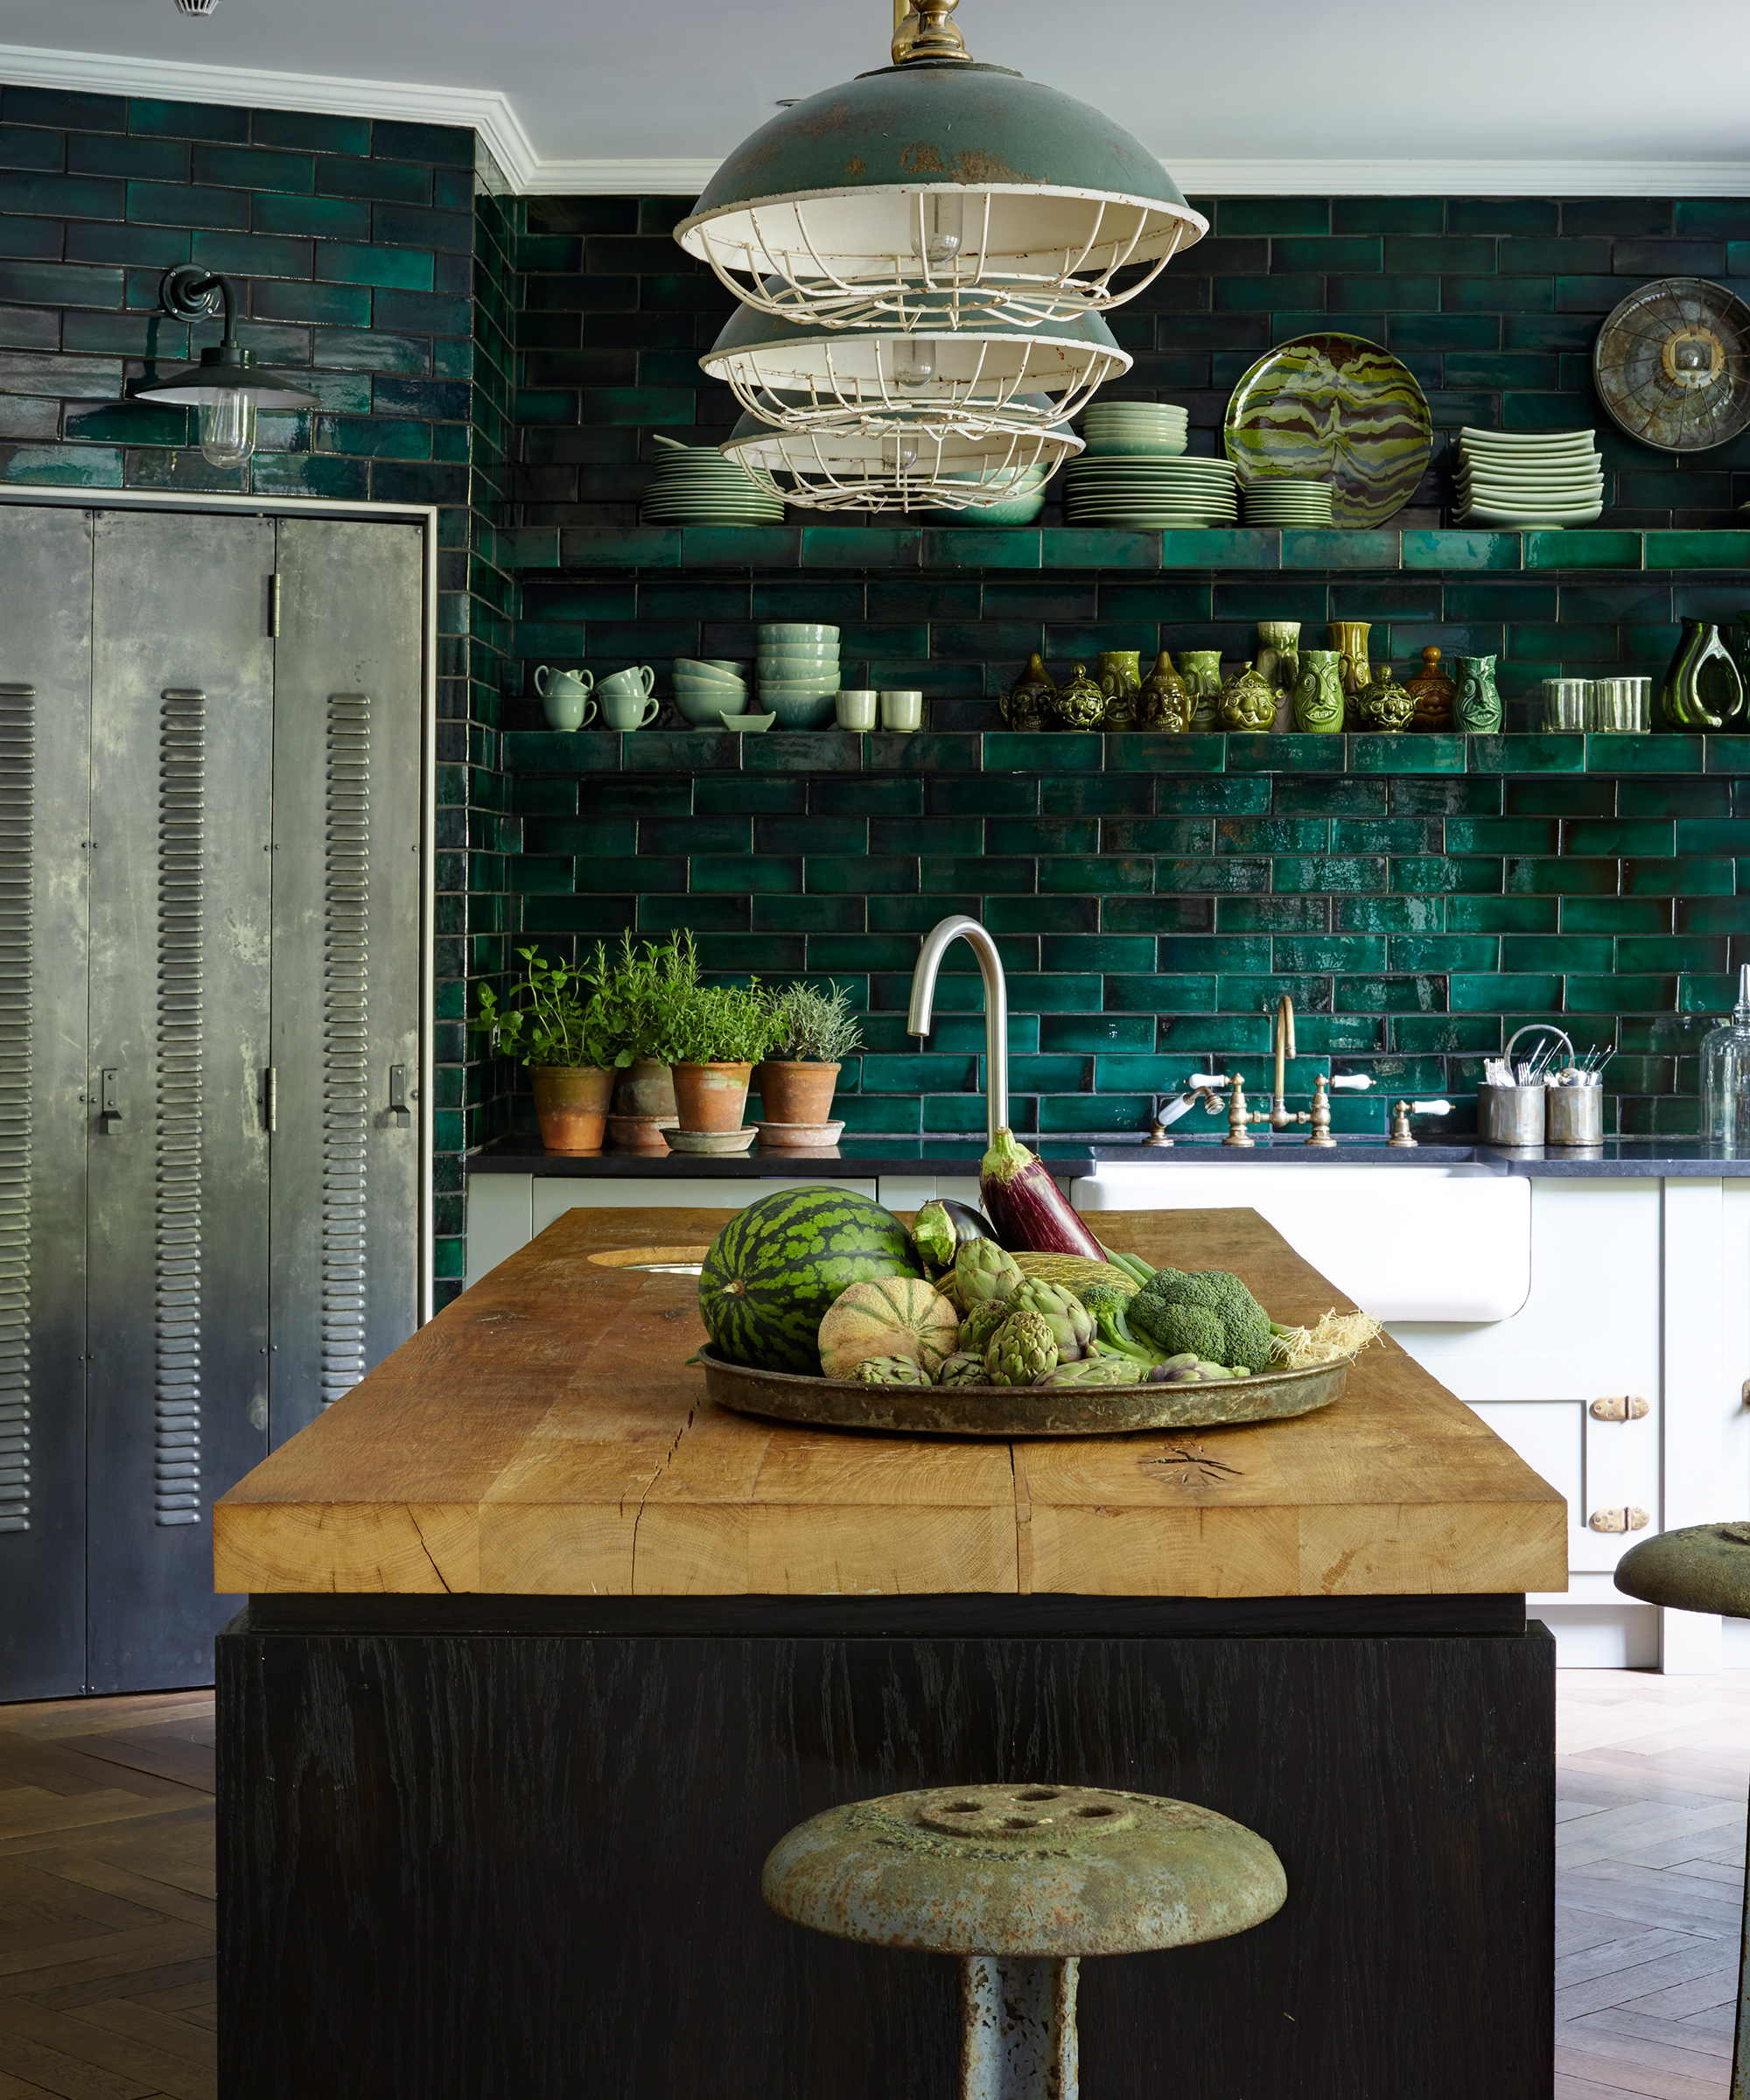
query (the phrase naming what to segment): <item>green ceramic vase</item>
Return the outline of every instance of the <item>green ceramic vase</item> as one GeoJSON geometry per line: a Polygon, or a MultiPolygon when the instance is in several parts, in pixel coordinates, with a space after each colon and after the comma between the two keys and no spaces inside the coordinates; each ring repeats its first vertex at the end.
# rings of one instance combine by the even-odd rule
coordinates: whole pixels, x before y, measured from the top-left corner
{"type": "Polygon", "coordinates": [[[1339,650],[1302,650],[1298,660],[1299,670],[1292,696],[1293,728],[1299,733],[1340,733],[1343,731],[1346,703],[1341,681],[1342,652],[1339,650]]]}
{"type": "Polygon", "coordinates": [[[1715,624],[1684,619],[1679,645],[1666,672],[1659,702],[1656,726],[1668,731],[1693,733],[1742,728],[1745,716],[1745,683],[1715,624]]]}
{"type": "Polygon", "coordinates": [[[1101,727],[1110,733],[1137,727],[1137,702],[1141,688],[1140,653],[1137,651],[1110,651],[1098,654],[1096,677],[1107,703],[1101,727]]]}
{"type": "Polygon", "coordinates": [[[1227,732],[1239,733],[1262,733],[1273,729],[1278,696],[1274,688],[1250,662],[1240,668],[1222,689],[1220,704],[1221,725],[1227,732]]]}
{"type": "Polygon", "coordinates": [[[1219,708],[1221,687],[1219,649],[1181,650],[1179,658],[1179,670],[1192,700],[1191,730],[1200,732],[1218,732],[1221,727],[1219,708]]]}
{"type": "Polygon", "coordinates": [[[1495,657],[1492,654],[1474,656],[1456,655],[1452,659],[1457,681],[1452,706],[1452,729],[1466,734],[1498,734],[1502,726],[1502,702],[1494,682],[1495,657]]]}
{"type": "Polygon", "coordinates": [[[1012,731],[1036,731],[1044,727],[1051,712],[1055,690],[1037,653],[1030,655],[1026,667],[999,705],[1005,727],[1012,731]]]}
{"type": "Polygon", "coordinates": [[[1056,690],[1052,705],[1059,728],[1073,731],[1093,731],[1099,727],[1105,710],[1106,697],[1096,682],[1088,675],[1084,665],[1077,663],[1070,679],[1056,690]]]}
{"type": "Polygon", "coordinates": [[[1165,733],[1182,733],[1189,728],[1194,710],[1192,698],[1185,682],[1174,667],[1168,651],[1160,650],[1156,664],[1144,682],[1138,698],[1138,724],[1141,729],[1165,733]]]}
{"type": "Polygon", "coordinates": [[[1300,646],[1300,623],[1297,621],[1260,621],[1256,627],[1256,653],[1254,662],[1258,674],[1279,694],[1292,694],[1298,679],[1300,646]]]}

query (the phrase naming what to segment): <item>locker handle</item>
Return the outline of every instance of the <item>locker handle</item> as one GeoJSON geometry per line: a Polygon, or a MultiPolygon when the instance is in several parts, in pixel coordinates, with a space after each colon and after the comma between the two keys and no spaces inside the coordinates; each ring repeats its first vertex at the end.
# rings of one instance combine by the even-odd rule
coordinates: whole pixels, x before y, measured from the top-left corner
{"type": "Polygon", "coordinates": [[[389,1110],[402,1125],[410,1124],[412,1119],[408,1091],[408,1068],[403,1064],[393,1064],[389,1069],[389,1110]]]}
{"type": "Polygon", "coordinates": [[[263,1103],[266,1129],[269,1134],[276,1132],[277,1104],[277,1069],[270,1066],[264,1068],[263,1103]]]}
{"type": "Polygon", "coordinates": [[[98,1122],[99,1134],[106,1136],[112,1134],[112,1126],[119,1126],[123,1118],[118,1106],[119,1074],[117,1069],[102,1069],[100,1074],[100,1113],[98,1122]]]}
{"type": "Polygon", "coordinates": [[[31,683],[0,682],[0,696],[10,698],[34,698],[38,690],[31,683]]]}

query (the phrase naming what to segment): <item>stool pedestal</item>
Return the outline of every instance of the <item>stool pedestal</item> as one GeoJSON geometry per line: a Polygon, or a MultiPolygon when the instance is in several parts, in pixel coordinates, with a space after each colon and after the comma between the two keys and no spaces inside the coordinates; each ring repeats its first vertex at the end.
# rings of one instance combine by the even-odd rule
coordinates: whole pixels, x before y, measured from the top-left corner
{"type": "Polygon", "coordinates": [[[962,2100],[1079,2100],[1079,2068],[1076,2016],[1079,1959],[973,1955],[962,1958],[962,2100]]]}

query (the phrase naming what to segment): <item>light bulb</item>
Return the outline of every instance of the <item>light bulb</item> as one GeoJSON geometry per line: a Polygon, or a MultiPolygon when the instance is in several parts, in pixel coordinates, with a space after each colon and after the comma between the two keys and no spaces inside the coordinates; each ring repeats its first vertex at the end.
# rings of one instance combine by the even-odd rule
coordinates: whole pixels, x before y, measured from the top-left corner
{"type": "Polygon", "coordinates": [[[242,388],[214,389],[201,403],[199,411],[198,438],[200,449],[206,459],[215,466],[228,467],[242,464],[250,457],[256,446],[257,411],[256,396],[242,388]]]}
{"type": "Polygon", "coordinates": [[[928,387],[935,376],[935,346],[934,340],[906,335],[895,340],[892,354],[892,376],[895,385],[902,390],[915,391],[928,387]]]}
{"type": "Polygon", "coordinates": [[[913,253],[928,266],[937,266],[949,262],[959,254],[963,239],[964,199],[960,192],[932,192],[919,194],[917,212],[913,215],[911,236],[913,253]]]}
{"type": "Polygon", "coordinates": [[[918,455],[917,440],[900,432],[888,432],[882,437],[880,449],[882,463],[885,468],[896,473],[906,472],[916,465],[918,455]]]}

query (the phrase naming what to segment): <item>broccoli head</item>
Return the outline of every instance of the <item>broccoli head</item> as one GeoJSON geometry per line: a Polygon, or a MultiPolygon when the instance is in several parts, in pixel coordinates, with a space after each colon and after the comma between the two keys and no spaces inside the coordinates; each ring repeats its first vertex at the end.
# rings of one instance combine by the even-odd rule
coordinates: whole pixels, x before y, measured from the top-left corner
{"type": "Polygon", "coordinates": [[[1123,1314],[1130,1301],[1133,1292],[1103,1283],[1091,1283],[1073,1287],[1073,1293],[1090,1312],[1097,1317],[1102,1309],[1123,1314]]]}
{"type": "Polygon", "coordinates": [[[1217,1270],[1186,1273],[1162,1269],[1130,1300],[1126,1312],[1132,1330],[1158,1342],[1172,1354],[1194,1350],[1197,1355],[1258,1373],[1270,1367],[1271,1335],[1269,1318],[1238,1277],[1217,1270]],[[1193,1311],[1208,1315],[1214,1334],[1199,1321],[1185,1322],[1193,1311]]]}

